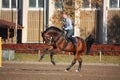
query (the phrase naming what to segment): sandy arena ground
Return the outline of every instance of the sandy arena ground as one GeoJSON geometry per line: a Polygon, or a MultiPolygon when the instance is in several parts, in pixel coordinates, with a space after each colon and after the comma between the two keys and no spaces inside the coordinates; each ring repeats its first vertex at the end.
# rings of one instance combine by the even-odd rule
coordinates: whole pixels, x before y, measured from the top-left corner
{"type": "Polygon", "coordinates": [[[87,65],[85,63],[82,67],[82,68],[81,72],[75,72],[76,68],[77,68],[77,64],[69,71],[71,72],[66,72],[64,71],[65,69],[69,64],[60,64],[60,63],[55,66],[51,65],[53,64],[48,63],[30,62],[31,63],[17,62],[19,63],[15,62],[16,63],[12,62],[5,62],[7,63],[3,63],[3,67],[0,68],[0,80],[120,80],[120,66],[118,65],[89,65],[91,64],[87,65]]]}

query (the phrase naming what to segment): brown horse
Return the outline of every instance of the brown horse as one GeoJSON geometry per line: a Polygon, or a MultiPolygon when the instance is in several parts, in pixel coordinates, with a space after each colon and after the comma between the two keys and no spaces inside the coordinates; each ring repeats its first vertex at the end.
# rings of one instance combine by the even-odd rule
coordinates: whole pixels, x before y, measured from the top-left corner
{"type": "MultiPolygon", "coordinates": [[[[79,64],[78,69],[75,71],[80,71],[82,63],[82,59],[81,59],[80,55],[86,51],[86,45],[85,41],[81,38],[77,37],[75,37],[75,39],[77,43],[76,47],[72,42],[73,41],[69,41],[69,43],[66,37],[66,34],[61,30],[53,26],[52,26],[48,28],[42,33],[42,35],[43,39],[46,44],[51,46],[54,48],[50,51],[52,51],[50,55],[51,59],[51,61],[55,66],[55,63],[53,59],[53,55],[55,52],[56,51],[60,51],[73,52],[74,54],[74,58],[71,64],[71,65],[66,68],[66,71],[69,71],[72,66],[76,63],[76,60],[78,60],[79,64]]],[[[48,50],[50,49],[46,49],[40,59],[41,61],[42,59],[45,54],[47,50],[48,50]]]]}

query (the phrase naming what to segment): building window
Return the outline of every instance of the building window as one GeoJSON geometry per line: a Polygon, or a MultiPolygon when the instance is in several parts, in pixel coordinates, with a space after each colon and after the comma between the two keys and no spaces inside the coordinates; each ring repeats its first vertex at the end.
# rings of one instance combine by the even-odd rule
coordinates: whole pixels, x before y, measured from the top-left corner
{"type": "Polygon", "coordinates": [[[12,6],[11,4],[12,8],[16,8],[16,0],[11,0],[11,1],[12,6]]]}
{"type": "Polygon", "coordinates": [[[2,8],[16,8],[16,0],[2,0],[2,8]]]}
{"type": "Polygon", "coordinates": [[[29,0],[29,7],[31,8],[35,8],[36,6],[36,0],[29,0]]]}
{"type": "Polygon", "coordinates": [[[43,8],[44,4],[44,0],[29,0],[29,8],[43,8]]]}
{"type": "Polygon", "coordinates": [[[82,7],[85,8],[89,8],[89,3],[90,5],[89,0],[83,0],[83,2],[82,7]]]}
{"type": "Polygon", "coordinates": [[[39,9],[41,6],[43,9],[44,5],[44,0],[38,0],[38,5],[39,9]]]}
{"type": "Polygon", "coordinates": [[[96,8],[97,2],[96,1],[98,0],[82,0],[81,3],[81,8],[96,8]]]}
{"type": "Polygon", "coordinates": [[[118,0],[110,0],[110,8],[117,8],[118,0]]]}
{"type": "Polygon", "coordinates": [[[120,0],[110,0],[109,5],[110,8],[120,8],[120,0]]]}
{"type": "Polygon", "coordinates": [[[64,8],[64,4],[66,6],[72,6],[72,2],[73,4],[72,0],[55,0],[55,8],[60,9],[64,8]]]}
{"type": "Polygon", "coordinates": [[[9,3],[9,1],[11,0],[2,0],[2,8],[9,8],[10,1],[9,3]]]}
{"type": "Polygon", "coordinates": [[[119,1],[119,9],[120,7],[120,0],[119,1]]]}
{"type": "Polygon", "coordinates": [[[61,1],[57,1],[56,3],[55,1],[55,8],[62,8],[62,2],[61,1]]]}

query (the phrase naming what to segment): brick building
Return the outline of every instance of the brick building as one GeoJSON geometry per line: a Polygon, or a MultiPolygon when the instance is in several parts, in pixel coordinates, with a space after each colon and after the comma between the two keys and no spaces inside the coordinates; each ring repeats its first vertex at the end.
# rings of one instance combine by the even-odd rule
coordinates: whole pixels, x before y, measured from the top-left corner
{"type": "MultiPolygon", "coordinates": [[[[41,32],[45,30],[48,26],[53,25],[58,27],[61,28],[61,26],[54,24],[51,20],[56,11],[56,8],[60,10],[61,8],[61,4],[59,3],[54,2],[54,0],[0,0],[0,20],[4,20],[10,22],[11,24],[15,24],[16,22],[20,25],[24,27],[21,28],[15,27],[17,25],[6,25],[10,27],[5,27],[5,25],[1,25],[0,23],[0,36],[2,37],[3,41],[3,43],[38,43],[42,42],[41,32]]],[[[109,43],[116,44],[120,44],[120,4],[120,0],[102,0],[101,8],[96,5],[98,4],[94,4],[94,5],[90,2],[93,0],[81,0],[83,3],[80,5],[79,5],[76,3],[74,3],[74,7],[80,6],[81,7],[79,9],[74,12],[74,18],[73,23],[74,21],[75,35],[78,36],[79,36],[85,39],[89,34],[94,34],[94,36],[97,44],[98,43],[105,43],[103,44],[109,43]]],[[[72,1],[70,0],[60,0],[63,1],[72,1]]]]}

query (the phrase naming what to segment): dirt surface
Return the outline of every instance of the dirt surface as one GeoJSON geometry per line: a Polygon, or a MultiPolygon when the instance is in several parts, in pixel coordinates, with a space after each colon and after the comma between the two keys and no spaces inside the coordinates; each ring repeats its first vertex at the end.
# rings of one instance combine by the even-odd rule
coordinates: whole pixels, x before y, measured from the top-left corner
{"type": "Polygon", "coordinates": [[[65,70],[65,68],[69,65],[67,64],[58,64],[55,66],[51,65],[53,64],[45,63],[47,64],[42,63],[38,64],[40,63],[11,63],[7,62],[9,63],[3,63],[3,67],[0,68],[0,80],[120,80],[120,66],[118,65],[83,65],[82,68],[81,72],[75,72],[76,68],[77,68],[77,64],[68,72],[63,71],[65,70]]]}

